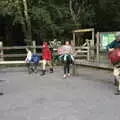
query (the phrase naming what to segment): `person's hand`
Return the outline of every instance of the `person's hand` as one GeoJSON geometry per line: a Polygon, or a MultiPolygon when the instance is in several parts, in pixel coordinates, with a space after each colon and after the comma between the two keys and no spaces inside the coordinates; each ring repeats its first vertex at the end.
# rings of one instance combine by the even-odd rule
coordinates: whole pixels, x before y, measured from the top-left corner
{"type": "Polygon", "coordinates": [[[25,60],[26,64],[28,61],[27,57],[25,60]]]}

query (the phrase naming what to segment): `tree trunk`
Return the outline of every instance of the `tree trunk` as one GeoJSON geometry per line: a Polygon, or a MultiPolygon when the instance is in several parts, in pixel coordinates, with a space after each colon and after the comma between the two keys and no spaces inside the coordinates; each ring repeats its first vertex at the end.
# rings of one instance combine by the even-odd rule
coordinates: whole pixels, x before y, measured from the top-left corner
{"type": "Polygon", "coordinates": [[[30,18],[29,18],[28,14],[27,1],[25,0],[23,0],[24,10],[25,19],[26,25],[26,30],[27,28],[26,33],[26,41],[29,45],[29,42],[31,44],[32,43],[32,39],[31,26],[30,18]]]}
{"type": "Polygon", "coordinates": [[[23,11],[21,9],[20,5],[19,0],[15,0],[17,1],[17,10],[19,14],[21,17],[22,22],[21,23],[22,29],[24,33],[25,38],[27,35],[27,28],[24,18],[23,11]]]}
{"type": "Polygon", "coordinates": [[[75,25],[77,25],[77,23],[76,16],[72,7],[72,0],[69,0],[69,7],[71,15],[75,25]]]}

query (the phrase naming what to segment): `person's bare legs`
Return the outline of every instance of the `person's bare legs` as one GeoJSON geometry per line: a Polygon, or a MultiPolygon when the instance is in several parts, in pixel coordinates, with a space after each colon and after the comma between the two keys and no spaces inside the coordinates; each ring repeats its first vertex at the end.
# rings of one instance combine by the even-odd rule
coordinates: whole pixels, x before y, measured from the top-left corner
{"type": "Polygon", "coordinates": [[[42,72],[41,76],[45,75],[46,69],[46,65],[47,61],[45,60],[43,60],[42,63],[42,72]]]}
{"type": "Polygon", "coordinates": [[[116,81],[117,89],[117,93],[114,94],[119,95],[120,95],[120,67],[114,67],[114,72],[113,73],[115,77],[116,81]]]}
{"type": "Polygon", "coordinates": [[[53,66],[51,61],[47,61],[48,64],[50,68],[50,73],[53,73],[53,66]]]}

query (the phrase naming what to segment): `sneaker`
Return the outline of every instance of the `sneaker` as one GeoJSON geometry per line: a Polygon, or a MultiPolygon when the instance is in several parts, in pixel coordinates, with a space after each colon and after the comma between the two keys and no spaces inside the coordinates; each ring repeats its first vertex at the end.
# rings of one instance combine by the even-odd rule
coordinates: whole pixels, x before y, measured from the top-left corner
{"type": "Polygon", "coordinates": [[[114,94],[116,95],[120,95],[120,90],[116,90],[118,91],[114,94]]]}
{"type": "Polygon", "coordinates": [[[71,75],[69,72],[67,76],[70,77],[71,75]]]}
{"type": "Polygon", "coordinates": [[[50,68],[50,73],[53,73],[53,68],[50,68]]]}
{"type": "Polygon", "coordinates": [[[37,73],[38,71],[39,70],[35,69],[34,72],[37,73]]]}
{"type": "Polygon", "coordinates": [[[41,76],[44,76],[46,71],[47,70],[42,70],[41,76]]]}
{"type": "Polygon", "coordinates": [[[117,88],[118,87],[118,83],[119,84],[116,78],[114,80],[114,84],[117,88]]]}
{"type": "Polygon", "coordinates": [[[4,95],[4,93],[0,92],[0,96],[4,95]]]}
{"type": "Polygon", "coordinates": [[[120,95],[120,92],[116,92],[115,95],[120,95]]]}
{"type": "Polygon", "coordinates": [[[68,75],[64,74],[64,78],[68,77],[66,76],[68,75]]]}

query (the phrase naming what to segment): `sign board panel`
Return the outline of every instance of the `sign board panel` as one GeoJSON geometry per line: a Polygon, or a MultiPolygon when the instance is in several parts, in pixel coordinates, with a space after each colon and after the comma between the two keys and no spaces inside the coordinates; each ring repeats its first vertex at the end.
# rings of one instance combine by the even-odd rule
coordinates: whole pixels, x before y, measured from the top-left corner
{"type": "Polygon", "coordinates": [[[108,44],[110,44],[114,39],[115,41],[115,36],[117,32],[101,32],[99,38],[100,36],[100,48],[101,50],[105,50],[108,44]]]}

